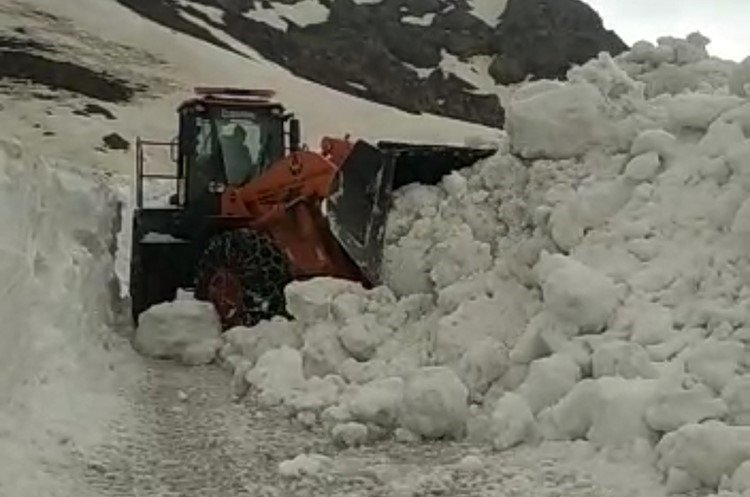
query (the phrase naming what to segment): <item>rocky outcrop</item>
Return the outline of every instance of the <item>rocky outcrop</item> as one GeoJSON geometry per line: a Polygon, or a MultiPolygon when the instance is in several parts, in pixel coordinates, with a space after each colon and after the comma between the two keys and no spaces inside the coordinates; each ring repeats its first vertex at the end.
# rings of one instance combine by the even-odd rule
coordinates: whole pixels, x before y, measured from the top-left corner
{"type": "Polygon", "coordinates": [[[555,78],[563,76],[572,64],[584,62],[603,50],[616,54],[628,48],[617,35],[605,29],[598,14],[580,0],[509,0],[504,10],[499,0],[497,9],[475,9],[474,3],[462,0],[117,0],[122,4],[152,20],[226,49],[227,45],[216,37],[212,30],[220,30],[302,77],[348,93],[413,112],[428,112],[494,126],[502,126],[505,117],[493,85],[514,83],[527,78],[555,78]]]}

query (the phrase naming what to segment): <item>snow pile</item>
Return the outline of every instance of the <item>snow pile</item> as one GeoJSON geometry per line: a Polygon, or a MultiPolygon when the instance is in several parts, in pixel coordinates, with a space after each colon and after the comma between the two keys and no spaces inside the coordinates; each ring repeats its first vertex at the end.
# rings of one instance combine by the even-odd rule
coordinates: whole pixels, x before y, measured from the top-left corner
{"type": "Polygon", "coordinates": [[[158,304],[141,313],[133,341],[133,347],[141,353],[150,357],[162,359],[176,359],[186,365],[198,365],[210,363],[215,357],[217,351],[221,345],[220,335],[222,330],[219,317],[211,303],[185,299],[158,304]]]}
{"type": "MultiPolygon", "coordinates": [[[[502,449],[541,438],[553,440],[585,439],[604,448],[650,443],[670,488],[716,487],[721,479],[730,479],[746,457],[744,428],[750,413],[746,344],[750,341],[750,297],[746,283],[750,268],[750,103],[746,94],[747,64],[739,65],[708,57],[705,38],[696,34],[684,39],[662,38],[657,46],[642,42],[615,59],[604,55],[570,71],[566,82],[541,81],[519,86],[503,96],[508,115],[508,135],[495,156],[446,177],[437,186],[409,185],[396,193],[386,232],[385,275],[388,287],[366,290],[354,284],[322,278],[288,286],[287,295],[295,322],[264,323],[265,331],[285,330],[284,344],[297,348],[295,382],[279,399],[287,405],[325,379],[341,388],[313,411],[341,444],[355,444],[384,431],[399,440],[467,435],[502,449]],[[715,436],[727,443],[708,442],[715,436]]],[[[264,360],[259,351],[224,354],[229,362],[264,360]]],[[[731,481],[739,489],[746,483],[746,467],[731,481]]]]}
{"type": "Polygon", "coordinates": [[[108,428],[107,423],[124,408],[111,395],[115,374],[127,374],[119,360],[120,343],[110,329],[113,319],[113,299],[118,293],[113,267],[114,238],[118,227],[118,204],[112,192],[96,179],[67,166],[32,157],[16,142],[0,141],[0,271],[3,283],[0,290],[0,360],[3,368],[0,383],[0,495],[47,495],[68,493],[65,480],[54,480],[54,488],[46,488],[49,479],[39,478],[40,464],[59,465],[73,454],[81,454],[98,444],[108,428]]]}

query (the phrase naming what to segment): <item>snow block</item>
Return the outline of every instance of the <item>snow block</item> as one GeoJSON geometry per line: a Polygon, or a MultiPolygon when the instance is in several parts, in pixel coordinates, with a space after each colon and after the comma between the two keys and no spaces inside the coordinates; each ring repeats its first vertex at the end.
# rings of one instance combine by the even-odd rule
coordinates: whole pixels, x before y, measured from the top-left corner
{"type": "Polygon", "coordinates": [[[293,281],[286,286],[284,291],[286,299],[288,312],[298,321],[305,324],[313,324],[328,319],[331,315],[333,301],[339,294],[365,292],[359,283],[327,277],[320,277],[304,281],[293,281]]]}
{"type": "Polygon", "coordinates": [[[354,419],[363,423],[370,423],[387,428],[395,427],[398,417],[398,410],[401,404],[404,387],[403,379],[396,377],[391,377],[373,381],[364,385],[352,387],[343,397],[342,403],[354,419]]]}
{"type": "Polygon", "coordinates": [[[571,358],[564,355],[556,354],[552,356],[534,361],[530,365],[527,377],[517,390],[518,394],[527,402],[532,412],[537,413],[546,407],[554,404],[568,393],[580,379],[580,368],[571,358]]]}
{"type": "Polygon", "coordinates": [[[695,346],[686,353],[686,370],[716,392],[720,392],[739,371],[745,352],[744,346],[741,342],[728,340],[723,341],[713,340],[708,340],[695,346]]]}
{"type": "Polygon", "coordinates": [[[658,372],[653,365],[647,352],[644,348],[636,343],[614,340],[603,344],[595,348],[592,358],[592,373],[595,378],[606,376],[619,376],[627,379],[638,378],[654,378],[658,376],[658,372]]]}
{"type": "Polygon", "coordinates": [[[500,398],[493,408],[489,421],[489,436],[492,446],[497,450],[505,450],[527,441],[533,440],[537,435],[537,427],[535,418],[524,398],[514,392],[508,392],[500,398]]]}
{"type": "Polygon", "coordinates": [[[619,302],[616,286],[608,277],[571,258],[558,254],[550,255],[544,251],[536,268],[541,285],[544,299],[548,312],[568,323],[576,325],[581,331],[590,333],[599,332],[605,327],[619,302]]]}
{"type": "Polygon", "coordinates": [[[284,402],[296,412],[305,411],[319,412],[337,403],[346,386],[345,380],[337,375],[329,375],[323,378],[315,376],[306,380],[304,384],[297,390],[292,389],[284,402]]]}
{"type": "Polygon", "coordinates": [[[710,419],[719,419],[727,414],[727,404],[720,399],[715,398],[711,389],[698,383],[691,388],[667,388],[659,390],[653,402],[647,409],[645,415],[646,421],[653,430],[664,432],[671,432],[685,425],[697,423],[710,419]]]}
{"type": "Polygon", "coordinates": [[[360,361],[367,361],[371,359],[377,348],[393,331],[388,328],[381,325],[370,315],[361,315],[348,318],[343,326],[338,329],[338,336],[342,345],[351,356],[360,361]]]}
{"type": "Polygon", "coordinates": [[[541,430],[545,438],[556,440],[571,440],[585,438],[599,446],[618,446],[638,440],[652,441],[654,433],[645,421],[644,416],[647,406],[651,404],[657,387],[656,380],[633,379],[629,380],[618,377],[605,377],[594,380],[584,380],[578,383],[559,403],[539,414],[541,430]]]}
{"type": "Polygon", "coordinates": [[[284,346],[278,349],[271,350],[262,355],[253,369],[248,372],[245,378],[247,382],[261,391],[261,400],[268,405],[275,405],[279,404],[292,395],[294,391],[302,388],[305,382],[302,372],[302,358],[299,351],[284,346]]]}
{"type": "Polygon", "coordinates": [[[638,182],[649,181],[655,177],[661,165],[661,161],[658,152],[652,151],[634,157],[626,166],[624,174],[626,178],[638,182]]]}
{"type": "Polygon", "coordinates": [[[221,326],[219,318],[212,304],[206,302],[182,300],[162,303],[152,307],[141,314],[133,342],[135,348],[141,353],[150,357],[165,359],[175,359],[187,364],[206,364],[213,360],[221,344],[221,326]]]}
{"type": "Polygon", "coordinates": [[[279,472],[282,476],[290,478],[299,478],[305,476],[310,476],[319,474],[331,468],[333,461],[329,457],[319,454],[301,454],[292,459],[283,461],[279,465],[279,472]]]}
{"type": "Polygon", "coordinates": [[[344,447],[355,447],[364,444],[367,440],[368,432],[367,427],[363,424],[355,422],[348,422],[334,426],[331,432],[334,443],[344,447]]]}
{"type": "Polygon", "coordinates": [[[608,122],[604,115],[605,103],[604,99],[595,86],[585,83],[577,83],[568,85],[551,86],[529,93],[519,92],[515,94],[507,108],[507,129],[509,134],[512,150],[525,158],[540,158],[561,159],[568,158],[583,154],[591,145],[602,140],[605,136],[608,122]]]}
{"type": "Polygon", "coordinates": [[[742,375],[733,378],[729,381],[723,390],[721,396],[728,408],[728,422],[733,425],[750,426],[750,375],[742,375]]]}
{"type": "Polygon", "coordinates": [[[239,326],[230,329],[221,336],[226,346],[221,349],[225,355],[239,354],[245,359],[254,363],[267,351],[285,346],[297,349],[301,348],[303,343],[296,323],[288,321],[282,318],[274,318],[269,321],[265,320],[260,322],[251,328],[239,326]]]}
{"type": "Polygon", "coordinates": [[[742,463],[750,459],[750,427],[736,427],[712,420],[701,424],[692,424],[686,425],[673,432],[666,434],[656,446],[658,468],[666,475],[673,467],[681,470],[697,480],[704,486],[715,489],[723,477],[731,477],[742,463]]]}
{"type": "Polygon", "coordinates": [[[732,94],[741,97],[750,97],[750,57],[747,57],[738,65],[732,70],[729,79],[729,88],[732,94]]]}
{"type": "Polygon", "coordinates": [[[439,438],[446,437],[459,438],[464,435],[469,411],[468,406],[468,390],[453,371],[445,367],[426,367],[418,370],[405,381],[403,396],[399,411],[399,424],[410,431],[425,438],[439,438]]]}
{"type": "Polygon", "coordinates": [[[339,340],[337,327],[329,322],[322,322],[307,329],[304,335],[304,345],[302,349],[303,365],[305,377],[319,376],[323,377],[329,374],[338,374],[340,366],[349,356],[339,340]]]}
{"type": "Polygon", "coordinates": [[[468,389],[471,397],[478,398],[487,392],[491,384],[501,377],[508,370],[509,362],[508,351],[504,344],[492,338],[487,338],[470,344],[466,352],[459,361],[456,369],[459,376],[468,389]]]}

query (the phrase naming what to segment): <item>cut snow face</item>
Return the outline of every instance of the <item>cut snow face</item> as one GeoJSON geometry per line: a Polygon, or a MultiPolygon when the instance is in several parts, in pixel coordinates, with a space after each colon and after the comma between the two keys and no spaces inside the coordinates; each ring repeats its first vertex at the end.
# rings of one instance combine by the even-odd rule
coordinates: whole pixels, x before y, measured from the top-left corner
{"type": "Polygon", "coordinates": [[[117,228],[118,203],[114,195],[103,183],[68,166],[48,162],[30,155],[16,142],[0,141],[0,279],[0,362],[3,370],[0,381],[0,495],[74,495],[63,478],[50,481],[42,467],[68,467],[71,453],[81,454],[100,443],[110,427],[108,423],[125,408],[112,392],[117,374],[128,374],[121,365],[118,342],[111,330],[117,287],[114,275],[114,239],[117,228]]]}
{"type": "MultiPolygon", "coordinates": [[[[699,486],[716,487],[724,474],[737,489],[747,483],[745,426],[748,418],[746,345],[750,339],[750,300],[745,279],[750,269],[749,222],[750,102],[737,84],[745,68],[708,58],[703,37],[692,35],[686,40],[663,38],[657,46],[642,43],[616,59],[604,55],[570,71],[566,82],[541,81],[512,88],[506,96],[510,127],[496,154],[431,186],[411,185],[397,191],[387,227],[384,269],[387,286],[368,290],[347,282],[323,279],[292,283],[286,290],[294,323],[279,320],[261,325],[289,333],[289,353],[296,347],[294,382],[285,381],[275,398],[296,412],[295,401],[328,383],[326,401],[307,408],[341,445],[355,445],[384,431],[401,440],[465,436],[504,449],[529,441],[584,439],[599,447],[647,446],[671,488],[681,491],[699,486]]],[[[263,371],[274,352],[253,338],[249,328],[246,351],[226,346],[221,353],[228,362],[248,368],[251,380],[263,371]]],[[[264,392],[276,388],[264,382],[264,392]]]]}

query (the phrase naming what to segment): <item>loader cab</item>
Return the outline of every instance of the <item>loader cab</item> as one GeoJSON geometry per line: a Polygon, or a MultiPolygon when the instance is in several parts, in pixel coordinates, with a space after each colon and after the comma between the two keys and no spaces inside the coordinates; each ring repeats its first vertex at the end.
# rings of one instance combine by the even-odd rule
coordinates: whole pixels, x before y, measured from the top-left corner
{"type": "Polygon", "coordinates": [[[297,150],[299,141],[299,122],[284,111],[283,107],[264,96],[210,93],[183,103],[179,110],[180,128],[178,142],[178,205],[199,209],[203,215],[219,215],[220,195],[228,186],[235,187],[247,184],[260,177],[274,163],[285,156],[289,150],[297,150]]]}

